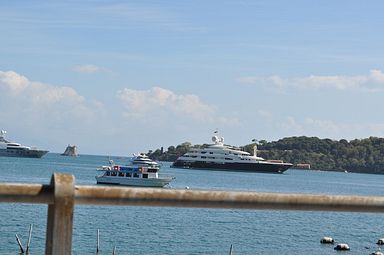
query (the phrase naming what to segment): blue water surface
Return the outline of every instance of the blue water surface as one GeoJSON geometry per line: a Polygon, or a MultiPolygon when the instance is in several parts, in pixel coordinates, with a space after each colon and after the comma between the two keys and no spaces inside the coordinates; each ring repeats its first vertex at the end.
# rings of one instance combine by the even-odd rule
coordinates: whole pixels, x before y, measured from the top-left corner
{"type": "MultiPolygon", "coordinates": [[[[231,243],[233,247],[233,254],[293,254],[297,255],[318,254],[340,254],[333,250],[334,245],[324,245],[319,242],[323,236],[332,236],[337,242],[347,242],[352,249],[346,254],[370,254],[377,248],[376,241],[384,236],[384,214],[362,213],[317,212],[254,210],[215,209],[103,206],[90,206],[76,205],[75,210],[73,236],[73,254],[96,254],[96,243],[97,229],[100,229],[101,254],[112,254],[113,247],[116,246],[116,254],[228,254],[231,243]]],[[[169,188],[183,189],[187,186],[191,189],[270,192],[378,196],[384,196],[384,175],[377,175],[299,170],[289,170],[283,174],[244,173],[198,170],[177,169],[171,168],[169,163],[163,163],[160,175],[177,177],[169,188]]],[[[57,172],[74,174],[77,185],[95,185],[96,167],[108,164],[109,159],[122,163],[127,162],[127,158],[102,156],[82,155],[78,157],[66,157],[51,153],[40,159],[16,158],[0,157],[0,182],[49,184],[52,173],[57,172]]],[[[0,254],[18,254],[18,247],[15,237],[17,233],[25,245],[27,240],[29,225],[33,223],[33,231],[30,255],[44,254],[47,205],[31,204],[0,203],[0,254]]]]}

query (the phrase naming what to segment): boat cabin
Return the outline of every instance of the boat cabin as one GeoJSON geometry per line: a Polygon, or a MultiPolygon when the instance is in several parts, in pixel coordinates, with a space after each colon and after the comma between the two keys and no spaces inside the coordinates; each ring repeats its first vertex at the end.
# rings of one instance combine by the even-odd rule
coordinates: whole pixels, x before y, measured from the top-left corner
{"type": "Polygon", "coordinates": [[[141,166],[142,167],[130,166],[124,166],[114,165],[113,167],[103,168],[99,170],[105,171],[104,176],[118,177],[139,178],[158,178],[158,169],[154,168],[150,168],[141,166]]]}

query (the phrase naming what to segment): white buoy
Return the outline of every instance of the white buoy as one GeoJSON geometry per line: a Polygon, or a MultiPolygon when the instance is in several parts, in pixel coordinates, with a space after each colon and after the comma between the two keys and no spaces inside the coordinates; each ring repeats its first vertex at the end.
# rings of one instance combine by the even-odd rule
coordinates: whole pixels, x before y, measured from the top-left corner
{"type": "Polygon", "coordinates": [[[190,189],[189,186],[186,186],[185,189],[188,190],[190,189]]]}
{"type": "Polygon", "coordinates": [[[384,245],[384,238],[380,238],[377,242],[376,244],[380,245],[384,245]]]}
{"type": "Polygon", "coordinates": [[[349,248],[348,244],[344,243],[339,243],[341,244],[337,244],[334,248],[334,250],[341,250],[339,251],[344,250],[350,250],[350,246],[349,248]]]}
{"type": "Polygon", "coordinates": [[[333,244],[334,243],[334,239],[332,237],[328,237],[327,236],[323,237],[320,241],[320,243],[329,244],[333,244]]]}

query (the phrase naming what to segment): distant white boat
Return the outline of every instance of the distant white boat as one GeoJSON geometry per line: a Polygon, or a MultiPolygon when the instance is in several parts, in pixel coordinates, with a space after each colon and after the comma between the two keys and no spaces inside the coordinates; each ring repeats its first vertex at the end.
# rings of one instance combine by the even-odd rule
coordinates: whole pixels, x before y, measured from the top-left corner
{"type": "Polygon", "coordinates": [[[175,177],[159,177],[158,172],[160,168],[151,168],[147,166],[134,165],[130,165],[124,166],[114,164],[112,160],[110,160],[110,166],[103,166],[96,170],[104,172],[102,174],[95,177],[98,184],[102,184],[119,185],[128,186],[151,187],[163,187],[169,184],[175,177]]]}
{"type": "Polygon", "coordinates": [[[46,150],[41,150],[36,148],[32,148],[28,146],[20,145],[22,144],[7,141],[5,138],[6,131],[2,130],[0,132],[0,156],[15,157],[23,157],[36,158],[40,158],[49,152],[46,150]]]}
{"type": "Polygon", "coordinates": [[[148,169],[157,169],[157,172],[160,168],[160,164],[153,160],[152,160],[144,153],[140,153],[136,154],[133,154],[134,157],[130,160],[130,164],[138,166],[141,166],[148,167],[148,169]]]}

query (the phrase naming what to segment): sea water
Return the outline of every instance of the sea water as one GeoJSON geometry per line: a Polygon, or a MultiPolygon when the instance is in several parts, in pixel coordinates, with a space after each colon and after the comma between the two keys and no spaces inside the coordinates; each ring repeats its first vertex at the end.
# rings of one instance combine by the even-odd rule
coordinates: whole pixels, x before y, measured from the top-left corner
{"type": "MultiPolygon", "coordinates": [[[[351,249],[347,254],[369,254],[377,249],[376,241],[384,236],[384,214],[364,213],[261,210],[215,209],[116,206],[90,206],[76,205],[74,215],[73,240],[73,254],[96,254],[97,230],[100,230],[100,254],[111,254],[115,246],[117,254],[228,254],[231,245],[233,245],[233,254],[293,254],[297,255],[318,254],[338,254],[333,245],[320,244],[320,239],[324,236],[331,236],[338,242],[348,243],[351,249]]],[[[289,170],[282,174],[244,173],[180,169],[169,168],[170,163],[163,163],[160,175],[176,177],[169,188],[182,189],[187,188],[191,189],[294,193],[384,196],[384,175],[378,175],[301,170],[289,170]]],[[[49,184],[53,172],[74,174],[77,185],[95,185],[96,167],[108,164],[109,158],[119,163],[126,163],[128,159],[124,157],[115,157],[82,155],[78,157],[66,157],[51,153],[40,159],[16,158],[0,157],[0,182],[49,184]]],[[[33,224],[30,255],[44,254],[47,213],[47,205],[33,204],[0,203],[0,254],[18,254],[19,249],[15,237],[17,233],[24,245],[28,238],[29,225],[33,224]]]]}

